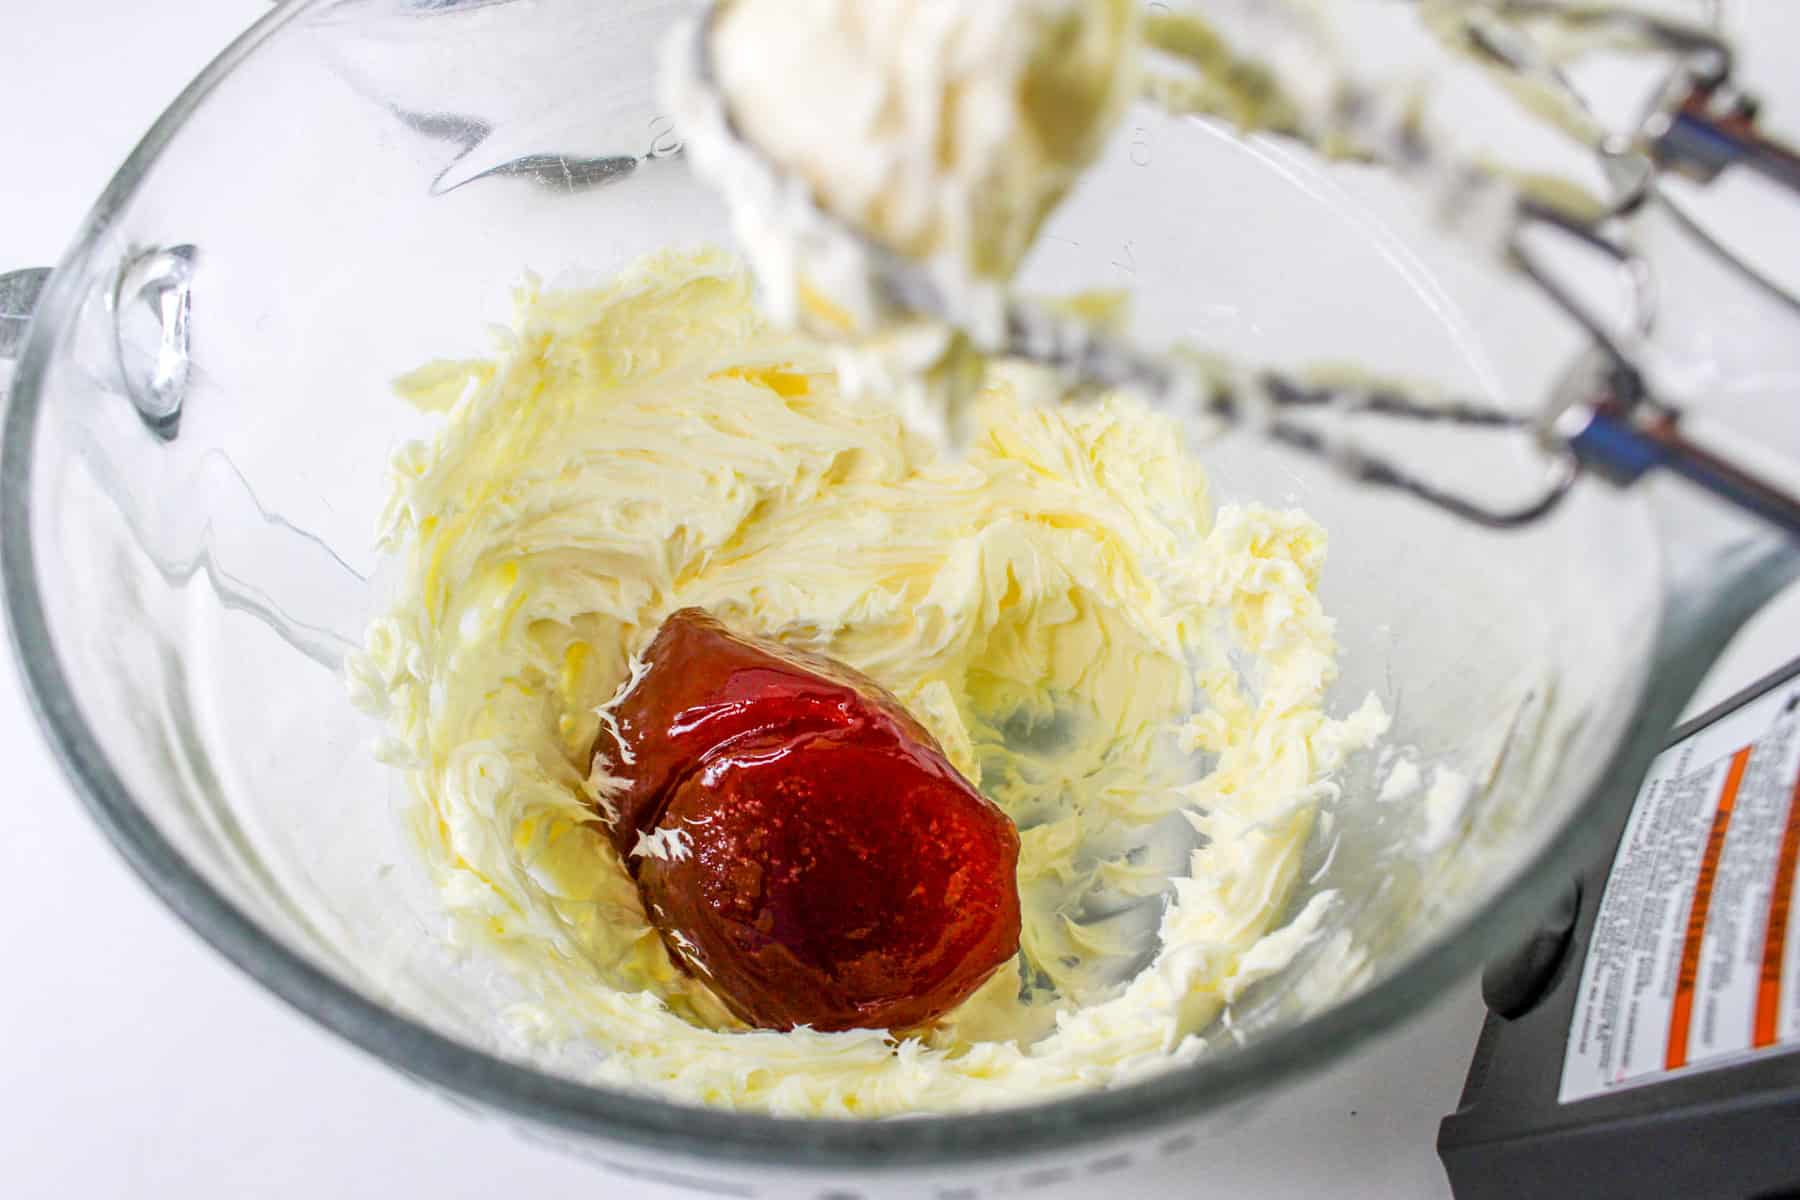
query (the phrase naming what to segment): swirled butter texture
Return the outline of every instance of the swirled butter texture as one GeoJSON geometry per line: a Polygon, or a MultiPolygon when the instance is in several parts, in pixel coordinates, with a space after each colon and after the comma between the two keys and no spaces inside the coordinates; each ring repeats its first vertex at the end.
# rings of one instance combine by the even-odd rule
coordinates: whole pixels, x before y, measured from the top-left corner
{"type": "Polygon", "coordinates": [[[960,456],[912,433],[880,397],[845,398],[821,346],[759,317],[744,270],[721,252],[652,256],[597,291],[520,290],[516,323],[494,358],[429,366],[401,381],[404,395],[443,418],[434,435],[395,456],[384,538],[398,565],[392,609],[371,627],[352,682],[391,728],[386,750],[409,780],[411,824],[462,942],[504,960],[532,999],[516,1015],[541,1040],[591,1047],[590,1078],[683,1099],[794,1115],[872,1115],[996,1106],[1124,1081],[1204,1053],[1207,1027],[1236,994],[1285,966],[1322,924],[1333,897],[1316,895],[1285,925],[1302,853],[1333,768],[1386,724],[1374,702],[1340,721],[1322,708],[1334,671],[1333,629],[1316,596],[1326,538],[1302,512],[1215,503],[1175,424],[1123,396],[1076,408],[1033,403],[1050,383],[1018,368],[996,367],[973,404],[974,436],[960,456]],[[736,627],[845,661],[880,681],[934,734],[955,766],[1007,812],[1021,832],[1022,949],[1019,957],[933,1027],[912,1033],[743,1030],[696,979],[674,968],[596,816],[606,782],[589,777],[590,747],[662,618],[694,604],[736,627]]]}

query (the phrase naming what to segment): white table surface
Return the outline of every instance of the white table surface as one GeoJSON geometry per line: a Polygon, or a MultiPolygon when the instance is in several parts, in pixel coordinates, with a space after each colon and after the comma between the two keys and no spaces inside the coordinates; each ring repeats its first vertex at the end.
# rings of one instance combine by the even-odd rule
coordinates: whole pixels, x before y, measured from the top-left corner
{"type": "MultiPolygon", "coordinates": [[[[93,827],[44,746],[5,650],[0,672],[0,758],[10,782],[0,815],[0,1084],[0,1195],[160,1198],[469,1198],[631,1195],[653,1200],[682,1194],[646,1184],[625,1184],[456,1110],[294,1014],[233,969],[159,906],[93,827]]],[[[106,0],[9,0],[0,46],[0,271],[53,262],[110,173],[157,112],[230,37],[263,10],[255,0],[186,0],[168,5],[106,0]]],[[[1235,1137],[1229,1160],[1183,1157],[1131,1180],[1108,1176],[1107,1190],[1142,1195],[1441,1197],[1449,1193],[1433,1149],[1438,1119],[1454,1105],[1482,1012],[1472,981],[1392,1036],[1269,1102],[1235,1137]]],[[[1765,611],[1715,673],[1699,703],[1707,703],[1800,652],[1800,590],[1765,611]]],[[[1073,1185],[1036,1193],[1052,1200],[1099,1194],[1073,1185]]]]}

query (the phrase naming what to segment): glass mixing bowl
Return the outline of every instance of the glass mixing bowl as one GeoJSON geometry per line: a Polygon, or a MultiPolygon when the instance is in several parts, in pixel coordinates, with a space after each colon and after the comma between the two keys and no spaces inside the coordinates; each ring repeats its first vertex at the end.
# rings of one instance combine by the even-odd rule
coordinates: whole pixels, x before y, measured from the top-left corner
{"type": "MultiPolygon", "coordinates": [[[[444,951],[439,908],[400,833],[395,777],[369,751],[377,731],[348,705],[341,661],[378,605],[382,565],[371,543],[388,454],[426,421],[390,397],[390,379],[434,357],[469,354],[528,268],[550,279],[599,277],[653,248],[727,239],[722,206],[690,177],[653,87],[654,47],[681,5],[581,0],[314,0],[273,11],[195,80],[124,165],[48,284],[11,383],[0,478],[6,597],[29,689],[67,770],[103,828],[162,898],[221,952],[299,1010],[421,1081],[617,1170],[742,1195],[800,1176],[820,1190],[1014,1187],[1201,1143],[1251,1097],[1388,1027],[1516,939],[1559,892],[1583,843],[1626,802],[1665,729],[1723,639],[1794,570],[1793,549],[1683,494],[1649,495],[1585,483],[1543,522],[1501,534],[1345,482],[1326,464],[1235,434],[1201,446],[1218,496],[1303,504],[1333,537],[1323,596],[1343,642],[1337,712],[1376,692],[1395,717],[1386,743],[1475,780],[1473,801],[1442,836],[1423,840],[1420,802],[1380,803],[1377,755],[1351,764],[1330,827],[1310,845],[1295,906],[1325,887],[1342,894],[1331,921],[1369,955],[1370,969],[1343,989],[1309,985],[1307,956],[1233,1005],[1231,1030],[1202,1061],[1130,1086],[1002,1111],[869,1122],[792,1120],[691,1108],[583,1084],[577,1064],[522,1058],[501,1033],[505,983],[491,967],[444,951]]],[[[1275,365],[1346,360],[1529,406],[1579,350],[1576,333],[1531,290],[1436,231],[1401,188],[1356,167],[1326,169],[1289,149],[1141,110],[1053,226],[1026,279],[1033,288],[1131,284],[1147,339],[1175,338],[1275,365]]],[[[1725,279],[1707,282],[1724,335],[1707,341],[1710,381],[1746,404],[1794,339],[1756,337],[1772,302],[1725,279]]],[[[1540,467],[1524,442],[1427,434],[1391,443],[1457,481],[1500,495],[1530,487],[1540,467]]]]}

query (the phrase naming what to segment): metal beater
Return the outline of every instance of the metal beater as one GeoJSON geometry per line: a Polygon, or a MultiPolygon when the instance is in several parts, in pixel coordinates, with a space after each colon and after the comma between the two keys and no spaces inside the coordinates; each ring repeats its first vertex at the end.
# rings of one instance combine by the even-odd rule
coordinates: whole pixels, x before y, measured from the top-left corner
{"type": "MultiPolygon", "coordinates": [[[[1585,471],[1623,486],[1660,467],[1800,537],[1800,498],[1790,489],[1696,443],[1684,428],[1682,412],[1655,394],[1629,338],[1616,335],[1525,236],[1546,229],[1601,254],[1641,285],[1649,267],[1613,233],[1614,223],[1647,205],[1662,204],[1695,243],[1800,315],[1800,300],[1730,251],[1657,186],[1665,172],[1708,183],[1727,170],[1754,171],[1800,200],[1800,156],[1758,129],[1756,100],[1734,83],[1732,48],[1714,31],[1622,5],[1540,0],[1420,0],[1440,41],[1512,80],[1536,85],[1580,127],[1592,119],[1537,31],[1554,28],[1565,40],[1605,39],[1669,59],[1667,77],[1636,130],[1622,134],[1594,130],[1588,139],[1614,187],[1601,214],[1522,194],[1495,171],[1446,155],[1392,99],[1331,69],[1329,52],[1309,42],[1307,28],[1283,0],[1212,0],[1203,11],[1232,18],[1259,46],[1284,40],[1308,54],[1307,95],[1315,97],[1281,133],[1315,145],[1344,145],[1432,193],[1441,208],[1502,204],[1503,237],[1482,236],[1483,248],[1530,281],[1590,337],[1590,350],[1538,412],[1524,413],[1476,402],[1425,398],[1399,386],[1317,387],[1275,372],[1220,371],[1174,354],[1151,353],[1090,325],[1014,299],[1005,299],[997,336],[978,340],[988,352],[1057,368],[1075,385],[1136,390],[1159,408],[1239,421],[1294,449],[1326,459],[1361,484],[1402,491],[1472,522],[1497,529],[1525,525],[1551,512],[1585,471]],[[1338,431],[1293,419],[1311,410],[1528,432],[1546,455],[1546,478],[1535,495],[1504,509],[1430,481],[1397,460],[1364,449],[1338,431]]],[[[733,176],[791,199],[796,184],[737,131],[716,80],[709,36],[717,5],[692,26],[690,144],[703,139],[733,176]]],[[[857,248],[869,264],[874,288],[889,310],[956,324],[954,306],[927,272],[811,204],[808,225],[857,248]]],[[[1648,286],[1637,286],[1627,329],[1645,333],[1652,315],[1648,286]]]]}

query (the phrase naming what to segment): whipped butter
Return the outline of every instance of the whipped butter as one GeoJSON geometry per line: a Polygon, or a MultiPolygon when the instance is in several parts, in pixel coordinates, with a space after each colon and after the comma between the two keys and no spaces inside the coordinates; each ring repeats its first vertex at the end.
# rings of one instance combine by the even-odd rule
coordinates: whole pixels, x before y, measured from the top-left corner
{"type": "Polygon", "coordinates": [[[959,447],[969,435],[968,401],[982,384],[988,355],[1004,342],[1006,288],[1049,214],[1100,152],[1138,88],[1139,18],[1136,0],[994,0],[980,5],[927,0],[729,0],[716,6],[698,41],[694,25],[678,29],[668,41],[659,83],[696,169],[726,198],[737,240],[757,274],[764,311],[837,346],[839,374],[853,390],[878,392],[894,400],[911,428],[959,447]],[[921,304],[919,285],[935,298],[921,304]]]}
{"type": "Polygon", "coordinates": [[[1317,933],[1335,901],[1321,893],[1284,925],[1303,852],[1336,766],[1386,728],[1377,703],[1335,720],[1323,708],[1336,669],[1332,627],[1316,595],[1326,536],[1304,513],[1215,502],[1175,423],[1122,396],[1075,408],[1031,402],[1047,382],[1023,368],[993,367],[970,404],[970,440],[961,455],[909,430],[892,401],[842,391],[826,346],[760,316],[746,270],[722,252],[654,255],[595,291],[519,290],[515,322],[492,357],[430,365],[400,381],[402,394],[442,423],[394,457],[382,538],[396,565],[391,609],[373,624],[351,671],[357,696],[390,730],[382,750],[407,778],[407,819],[464,947],[503,962],[526,996],[512,1023],[543,1045],[585,1047],[590,1080],[692,1101],[790,1114],[859,1116],[1010,1105],[1129,1080],[1205,1053],[1209,1025],[1242,989],[1284,967],[1317,933]],[[918,1035],[747,1031],[669,958],[596,816],[609,782],[589,776],[593,739],[663,617],[694,604],[736,628],[835,657],[874,677],[930,729],[956,767],[1009,814],[1021,832],[1022,952],[964,1004],[918,1035]]]}
{"type": "Polygon", "coordinates": [[[1010,279],[1045,217],[1099,152],[1135,88],[1138,6],[1133,0],[993,0],[978,4],[923,0],[725,0],[713,21],[711,45],[716,77],[742,135],[808,185],[825,208],[894,251],[915,259],[954,257],[976,278],[1010,279]]]}

